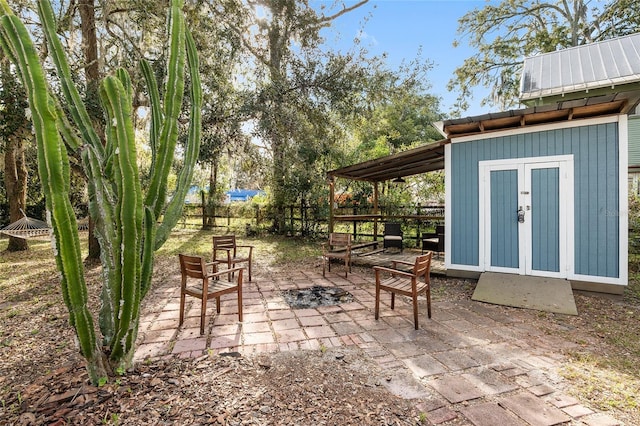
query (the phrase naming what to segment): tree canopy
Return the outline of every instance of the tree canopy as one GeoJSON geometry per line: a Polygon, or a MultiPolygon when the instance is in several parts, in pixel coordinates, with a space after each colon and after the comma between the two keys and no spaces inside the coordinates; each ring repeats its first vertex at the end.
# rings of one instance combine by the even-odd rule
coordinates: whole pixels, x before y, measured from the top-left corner
{"type": "MultiPolygon", "coordinates": [[[[267,190],[276,232],[287,232],[282,219],[285,206],[311,200],[319,204],[326,203],[325,172],[334,168],[399,151],[439,137],[430,124],[440,118],[438,99],[429,94],[428,75],[432,63],[422,57],[397,69],[388,69],[384,56],[370,56],[356,40],[348,52],[337,53],[322,37],[335,21],[369,0],[347,4],[335,3],[316,8],[307,1],[282,0],[216,1],[186,2],[184,11],[193,28],[193,37],[200,55],[203,95],[203,129],[198,164],[209,171],[210,203],[220,202],[218,195],[235,186],[267,190]]],[[[54,2],[60,37],[69,55],[72,75],[91,113],[93,106],[90,83],[107,74],[117,65],[124,66],[131,74],[134,108],[148,108],[149,102],[136,62],[142,58],[149,60],[159,82],[163,81],[167,51],[158,48],[163,42],[164,4],[145,0],[133,0],[103,4],[83,0],[54,2]],[[83,40],[91,38],[84,32],[92,19],[81,14],[93,11],[96,43],[90,56],[83,40]]],[[[141,161],[140,177],[145,187],[153,167],[144,148],[139,151],[147,160],[141,161]]],[[[150,114],[139,113],[133,119],[137,130],[148,126],[150,114]]],[[[33,13],[24,8],[22,16],[28,22],[33,13]]],[[[173,167],[178,171],[182,160],[176,157],[173,167]]],[[[150,143],[142,138],[137,142],[148,147],[150,143]]],[[[101,117],[92,115],[100,129],[101,117]]],[[[31,27],[39,40],[37,24],[31,27]]],[[[181,122],[185,121],[188,111],[183,111],[181,122]]],[[[183,132],[179,140],[187,140],[183,132]]],[[[198,185],[206,185],[200,177],[198,185]]]]}
{"type": "Polygon", "coordinates": [[[482,105],[490,105],[505,109],[517,105],[520,85],[519,81],[524,58],[539,54],[634,33],[640,31],[640,2],[633,0],[612,0],[605,2],[594,2],[587,0],[558,0],[554,1],[504,0],[498,3],[491,3],[466,13],[458,22],[458,40],[454,41],[455,46],[466,40],[477,51],[455,70],[455,74],[448,84],[449,90],[455,90],[459,93],[456,107],[459,112],[467,109],[474,87],[483,86],[490,89],[490,95],[482,101],[482,105]]]}

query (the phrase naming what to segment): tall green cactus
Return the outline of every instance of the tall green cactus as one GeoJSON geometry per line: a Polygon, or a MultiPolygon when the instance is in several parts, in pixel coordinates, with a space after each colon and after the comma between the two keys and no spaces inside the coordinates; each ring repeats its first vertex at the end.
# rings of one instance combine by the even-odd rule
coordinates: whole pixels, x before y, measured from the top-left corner
{"type": "Polygon", "coordinates": [[[193,39],[186,29],[182,12],[183,0],[171,0],[169,60],[163,106],[150,65],[143,61],[141,65],[147,84],[151,107],[152,172],[150,190],[144,195],[141,188],[136,159],[136,150],[132,117],[132,85],[128,73],[121,69],[101,82],[100,96],[106,119],[104,146],[93,128],[85,107],[73,81],[64,50],[56,34],[54,15],[49,0],[38,0],[38,11],[51,57],[55,65],[71,122],[67,118],[61,104],[50,90],[36,50],[23,23],[11,11],[6,0],[0,0],[0,45],[16,65],[27,92],[37,141],[39,170],[52,226],[54,251],[61,278],[64,299],[69,311],[71,325],[75,328],[82,354],[86,358],[91,379],[96,384],[102,377],[130,364],[138,328],[140,303],[149,289],[153,267],[153,254],[164,242],[179,219],[199,149],[201,125],[200,111],[202,100],[198,60],[193,39]],[[94,327],[94,320],[87,305],[87,293],[76,221],[69,199],[69,163],[66,149],[79,150],[89,183],[89,209],[101,248],[104,281],[101,296],[102,304],[98,319],[103,343],[98,343],[94,327]],[[190,127],[184,167],[178,177],[178,186],[171,200],[166,204],[166,184],[177,141],[178,118],[181,110],[185,75],[185,60],[188,64],[191,83],[190,127]],[[164,219],[159,226],[156,221],[161,215],[164,219]]]}

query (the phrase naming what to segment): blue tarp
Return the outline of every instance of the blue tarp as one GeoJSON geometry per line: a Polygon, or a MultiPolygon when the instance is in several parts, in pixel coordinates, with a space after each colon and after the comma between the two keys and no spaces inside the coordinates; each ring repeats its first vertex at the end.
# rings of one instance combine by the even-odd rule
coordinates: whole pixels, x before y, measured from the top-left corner
{"type": "Polygon", "coordinates": [[[227,200],[228,202],[241,201],[248,201],[252,198],[257,195],[263,195],[266,193],[261,190],[236,189],[232,190],[226,192],[227,200]]]}
{"type": "MultiPolygon", "coordinates": [[[[259,195],[265,195],[265,192],[261,190],[236,189],[225,192],[227,202],[242,202],[251,200],[254,196],[259,195]]],[[[190,188],[185,198],[185,203],[190,204],[199,204],[201,201],[201,197],[200,193],[202,189],[198,185],[194,185],[190,187],[190,188]]],[[[208,187],[203,190],[208,191],[208,187]]]]}

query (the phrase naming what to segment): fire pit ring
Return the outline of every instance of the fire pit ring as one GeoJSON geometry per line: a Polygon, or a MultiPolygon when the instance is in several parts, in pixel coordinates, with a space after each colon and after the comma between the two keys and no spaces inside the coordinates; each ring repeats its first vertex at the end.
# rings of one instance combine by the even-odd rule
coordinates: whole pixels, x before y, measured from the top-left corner
{"type": "Polygon", "coordinates": [[[290,307],[296,309],[303,309],[312,308],[320,306],[330,306],[353,301],[353,295],[341,288],[337,287],[326,287],[318,285],[303,289],[287,290],[283,292],[283,297],[290,307]]]}

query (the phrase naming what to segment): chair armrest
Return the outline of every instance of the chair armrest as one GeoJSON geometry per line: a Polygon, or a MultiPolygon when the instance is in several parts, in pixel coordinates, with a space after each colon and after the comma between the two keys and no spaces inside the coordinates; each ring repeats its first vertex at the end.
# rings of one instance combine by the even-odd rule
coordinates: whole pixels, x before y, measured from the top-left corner
{"type": "Polygon", "coordinates": [[[233,267],[233,268],[221,270],[220,270],[207,275],[211,277],[219,276],[235,272],[246,269],[245,267],[233,267]]]}
{"type": "Polygon", "coordinates": [[[396,260],[392,261],[392,263],[394,266],[394,268],[396,264],[400,264],[410,266],[414,266],[414,263],[409,262],[400,260],[396,260]]]}
{"type": "Polygon", "coordinates": [[[218,251],[227,251],[225,252],[229,253],[234,249],[228,248],[216,248],[212,250],[214,251],[214,253],[218,251]]]}
{"type": "Polygon", "coordinates": [[[373,268],[377,274],[380,272],[387,272],[391,274],[392,275],[400,275],[408,277],[414,277],[414,274],[410,272],[407,272],[395,269],[379,266],[374,266],[373,268]]]}
{"type": "Polygon", "coordinates": [[[236,245],[236,248],[247,249],[248,249],[248,253],[249,253],[248,257],[250,258],[252,257],[252,253],[254,246],[250,245],[236,245]]]}

